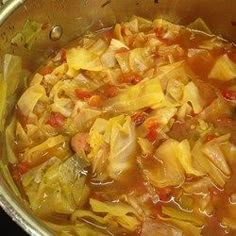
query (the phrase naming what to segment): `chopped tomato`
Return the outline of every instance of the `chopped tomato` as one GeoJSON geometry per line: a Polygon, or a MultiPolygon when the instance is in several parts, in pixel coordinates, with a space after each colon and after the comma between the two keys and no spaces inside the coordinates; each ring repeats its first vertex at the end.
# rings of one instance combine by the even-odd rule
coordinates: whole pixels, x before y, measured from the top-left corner
{"type": "Polygon", "coordinates": [[[127,83],[136,84],[140,82],[143,78],[138,74],[133,72],[128,72],[130,73],[125,73],[123,74],[119,77],[119,81],[122,83],[127,83]]]}
{"type": "Polygon", "coordinates": [[[84,100],[89,99],[92,95],[92,93],[90,91],[81,89],[76,89],[75,91],[76,95],[79,99],[84,100]]]}
{"type": "Polygon", "coordinates": [[[166,30],[162,27],[158,27],[154,29],[154,31],[156,35],[157,38],[162,39],[164,36],[166,32],[166,30]]]}
{"type": "Polygon", "coordinates": [[[66,60],[66,51],[67,50],[63,49],[61,51],[61,62],[65,62],[66,60]]]}
{"type": "Polygon", "coordinates": [[[124,53],[129,51],[127,48],[123,47],[121,48],[117,50],[116,49],[116,53],[124,53]]]}
{"type": "Polygon", "coordinates": [[[112,85],[107,85],[109,86],[106,86],[104,91],[104,95],[110,98],[113,97],[115,97],[118,93],[118,88],[116,86],[112,85]]]}
{"type": "Polygon", "coordinates": [[[40,74],[44,76],[48,74],[51,74],[53,72],[54,68],[50,66],[46,66],[44,67],[40,70],[40,74]]]}
{"type": "Polygon", "coordinates": [[[27,162],[22,162],[17,165],[18,172],[22,175],[29,171],[30,168],[27,162]]]}
{"type": "Polygon", "coordinates": [[[217,135],[213,134],[207,134],[205,138],[205,143],[207,143],[214,139],[218,137],[217,135]]]}
{"type": "Polygon", "coordinates": [[[164,187],[166,188],[162,188],[158,190],[158,193],[160,200],[165,202],[170,200],[170,199],[172,195],[172,189],[169,187],[164,187]]]}
{"type": "Polygon", "coordinates": [[[157,123],[153,123],[148,129],[147,139],[151,142],[152,142],[156,141],[157,137],[157,127],[158,127],[157,123]]]}
{"type": "Polygon", "coordinates": [[[146,123],[145,121],[145,126],[148,131],[146,138],[151,142],[152,142],[156,141],[157,137],[157,133],[158,123],[156,120],[151,120],[153,119],[149,120],[146,123]]]}
{"type": "Polygon", "coordinates": [[[106,41],[110,42],[113,37],[114,37],[113,30],[111,29],[112,30],[105,31],[103,34],[104,38],[106,41]]]}
{"type": "Polygon", "coordinates": [[[236,100],[236,91],[230,90],[223,90],[222,92],[222,96],[227,100],[236,100]]]}
{"type": "Polygon", "coordinates": [[[145,120],[147,117],[147,113],[145,112],[139,112],[135,114],[132,116],[132,119],[136,126],[143,124],[145,120]]]}
{"type": "Polygon", "coordinates": [[[48,22],[43,24],[42,23],[41,29],[44,30],[48,29],[49,27],[49,23],[48,22]]]}
{"type": "Polygon", "coordinates": [[[51,115],[50,115],[47,123],[53,127],[55,128],[59,128],[62,127],[65,121],[65,117],[61,114],[57,112],[52,112],[51,115]]]}
{"type": "Polygon", "coordinates": [[[86,133],[78,133],[72,137],[71,142],[71,146],[73,151],[77,153],[84,152],[86,153],[89,152],[90,147],[88,143],[88,134],[86,133]]]}
{"type": "Polygon", "coordinates": [[[103,100],[101,96],[99,95],[94,95],[91,97],[90,98],[88,102],[89,105],[93,107],[101,107],[103,104],[103,100]]]}

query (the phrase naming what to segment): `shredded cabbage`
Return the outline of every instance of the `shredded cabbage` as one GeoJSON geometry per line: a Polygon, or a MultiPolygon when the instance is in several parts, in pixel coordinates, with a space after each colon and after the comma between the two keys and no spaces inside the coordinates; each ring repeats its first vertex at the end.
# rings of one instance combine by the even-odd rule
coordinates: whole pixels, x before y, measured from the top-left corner
{"type": "Polygon", "coordinates": [[[118,179],[121,174],[126,171],[132,167],[133,159],[135,153],[136,147],[136,136],[134,124],[131,121],[130,117],[122,115],[117,117],[112,118],[108,121],[100,118],[97,119],[94,124],[90,130],[89,137],[89,143],[91,147],[91,151],[88,156],[91,161],[93,165],[94,171],[102,172],[105,171],[110,177],[114,179],[118,179]]]}
{"type": "Polygon", "coordinates": [[[78,70],[82,69],[90,71],[100,71],[104,68],[103,67],[99,58],[96,54],[84,48],[78,47],[76,48],[74,48],[67,50],[66,54],[68,66],[73,69],[78,70]]]}
{"type": "Polygon", "coordinates": [[[105,105],[105,110],[108,111],[113,111],[121,113],[124,112],[136,111],[143,108],[148,107],[156,107],[154,108],[162,107],[165,99],[164,96],[162,89],[159,82],[158,78],[154,78],[148,80],[142,81],[138,84],[134,86],[132,86],[122,91],[121,91],[119,95],[113,98],[108,100],[105,105]]]}
{"type": "Polygon", "coordinates": [[[93,211],[97,213],[106,213],[106,216],[103,218],[108,221],[114,221],[116,222],[126,229],[130,231],[134,231],[139,227],[140,223],[138,216],[135,210],[130,206],[124,203],[120,202],[115,203],[109,202],[102,202],[94,199],[90,199],[90,204],[91,206],[93,211]]]}
{"type": "Polygon", "coordinates": [[[30,87],[26,90],[18,101],[17,105],[24,116],[28,117],[32,113],[35,106],[38,102],[41,99],[46,97],[46,94],[45,89],[43,86],[39,85],[35,85],[31,87],[30,87]]]}
{"type": "Polygon", "coordinates": [[[219,57],[212,69],[209,75],[209,78],[213,79],[226,81],[231,80],[236,78],[236,64],[229,58],[227,54],[224,55],[220,57],[219,57]]]}

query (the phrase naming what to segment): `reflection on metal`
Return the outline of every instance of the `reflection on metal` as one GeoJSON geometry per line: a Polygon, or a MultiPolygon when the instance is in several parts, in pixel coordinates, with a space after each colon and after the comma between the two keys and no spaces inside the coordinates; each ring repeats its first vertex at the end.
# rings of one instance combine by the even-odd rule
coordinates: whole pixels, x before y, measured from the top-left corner
{"type": "Polygon", "coordinates": [[[7,18],[20,6],[27,0],[16,0],[14,1],[7,1],[0,9],[0,26],[4,23],[7,18]]]}
{"type": "Polygon", "coordinates": [[[54,41],[56,41],[60,39],[63,33],[63,29],[62,26],[58,25],[56,25],[52,27],[50,31],[49,38],[54,41]]]}

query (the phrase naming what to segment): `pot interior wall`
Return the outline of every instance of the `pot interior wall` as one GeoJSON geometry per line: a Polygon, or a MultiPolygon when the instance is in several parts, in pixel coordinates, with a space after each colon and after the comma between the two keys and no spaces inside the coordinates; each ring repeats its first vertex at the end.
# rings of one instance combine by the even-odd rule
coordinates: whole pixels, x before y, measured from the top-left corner
{"type": "MultiPolygon", "coordinates": [[[[12,2],[22,2],[20,7],[4,22],[0,28],[0,56],[1,60],[6,53],[10,53],[18,55],[22,57],[24,62],[24,66],[33,71],[55,50],[65,45],[69,42],[79,37],[85,32],[89,30],[93,31],[112,26],[116,22],[124,21],[128,19],[133,15],[137,15],[152,19],[156,17],[161,17],[175,23],[186,25],[199,17],[203,18],[215,34],[220,35],[231,41],[236,40],[236,17],[235,13],[236,7],[236,1],[234,0],[174,0],[92,0],[18,0],[12,2]],[[28,19],[42,23],[46,29],[42,31],[36,42],[30,50],[23,47],[17,47],[11,44],[11,40],[22,28],[24,24],[28,19]],[[63,29],[63,34],[59,41],[51,41],[49,37],[51,27],[55,25],[60,25],[63,29]]],[[[24,225],[26,230],[32,228],[28,232],[32,234],[36,231],[46,234],[42,229],[40,232],[36,221],[26,223],[30,213],[26,213],[21,206],[22,202],[11,191],[3,181],[1,186],[0,202],[5,202],[5,208],[12,208],[8,212],[19,224],[24,225]]],[[[2,12],[7,11],[4,7],[2,12]]]]}

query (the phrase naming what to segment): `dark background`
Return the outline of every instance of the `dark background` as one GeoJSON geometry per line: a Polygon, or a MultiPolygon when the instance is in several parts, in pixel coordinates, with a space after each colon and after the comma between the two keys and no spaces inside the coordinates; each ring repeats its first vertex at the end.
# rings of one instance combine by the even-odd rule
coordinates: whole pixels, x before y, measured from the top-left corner
{"type": "Polygon", "coordinates": [[[4,232],[7,232],[5,235],[11,236],[27,236],[27,234],[14,222],[12,220],[0,207],[0,220],[1,232],[3,233],[0,233],[2,236],[3,234],[4,236],[4,232]],[[6,228],[6,231],[5,230],[6,228]]]}

